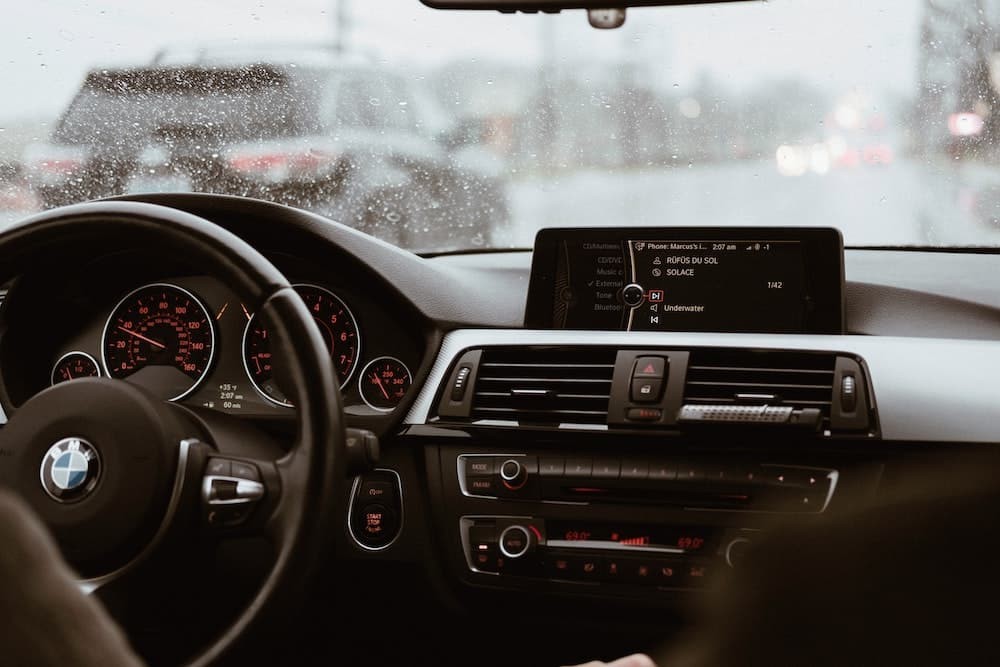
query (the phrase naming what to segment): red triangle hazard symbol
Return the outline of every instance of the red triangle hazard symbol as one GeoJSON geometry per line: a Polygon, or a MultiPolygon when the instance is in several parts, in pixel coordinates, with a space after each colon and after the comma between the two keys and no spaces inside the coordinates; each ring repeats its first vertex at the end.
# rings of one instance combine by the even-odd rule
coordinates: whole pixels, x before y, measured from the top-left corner
{"type": "Polygon", "coordinates": [[[655,373],[655,369],[653,365],[653,364],[650,363],[644,368],[643,373],[645,373],[650,374],[655,373]]]}

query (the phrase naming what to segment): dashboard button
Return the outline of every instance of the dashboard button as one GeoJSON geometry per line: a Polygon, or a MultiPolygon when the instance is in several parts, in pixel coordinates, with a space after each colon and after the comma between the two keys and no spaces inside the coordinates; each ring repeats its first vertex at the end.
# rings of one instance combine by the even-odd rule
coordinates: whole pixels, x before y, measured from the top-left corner
{"type": "Polygon", "coordinates": [[[685,569],[686,584],[690,586],[704,586],[709,573],[709,567],[703,563],[688,564],[685,569]]]}
{"type": "Polygon", "coordinates": [[[565,473],[565,459],[559,458],[541,458],[539,462],[539,475],[543,477],[562,477],[565,473]]]}
{"type": "Polygon", "coordinates": [[[497,490],[497,482],[495,476],[468,476],[466,483],[466,488],[467,492],[473,495],[495,495],[497,490]]]}
{"type": "Polygon", "coordinates": [[[358,520],[361,529],[357,537],[362,544],[373,547],[383,547],[394,539],[397,529],[396,513],[384,504],[372,503],[362,507],[359,513],[358,520]]]}
{"type": "Polygon", "coordinates": [[[471,475],[493,475],[495,470],[493,457],[471,457],[466,459],[466,472],[471,475]]]}
{"type": "Polygon", "coordinates": [[[545,567],[547,576],[556,579],[568,579],[572,576],[571,561],[573,557],[562,554],[550,554],[545,560],[545,567]]]}
{"type": "Polygon", "coordinates": [[[692,464],[680,464],[677,469],[677,479],[681,481],[686,481],[693,482],[705,480],[705,471],[701,468],[692,464]]]}
{"type": "Polygon", "coordinates": [[[595,581],[602,578],[604,567],[604,559],[596,556],[591,556],[578,556],[572,559],[570,564],[573,578],[585,581],[595,581]]]}
{"type": "Polygon", "coordinates": [[[682,585],[683,579],[683,564],[673,561],[659,561],[654,563],[653,579],[660,585],[667,586],[677,586],[682,585]]]}
{"type": "Polygon", "coordinates": [[[393,486],[390,482],[380,481],[364,481],[360,490],[360,498],[366,501],[376,501],[389,502],[393,497],[393,486]]]}
{"type": "Polygon", "coordinates": [[[658,568],[655,561],[645,560],[633,560],[623,561],[623,566],[625,570],[625,579],[632,583],[645,584],[650,584],[655,583],[657,579],[656,575],[658,568]]]}
{"type": "Polygon", "coordinates": [[[677,466],[670,463],[656,462],[658,463],[651,463],[649,467],[649,473],[648,477],[650,480],[665,481],[669,481],[676,480],[678,476],[677,466]]]}
{"type": "Polygon", "coordinates": [[[626,415],[627,419],[631,421],[637,421],[658,422],[662,417],[663,411],[659,408],[629,408],[626,415]]]}
{"type": "Polygon", "coordinates": [[[647,461],[627,460],[622,462],[621,469],[620,478],[624,480],[640,480],[647,479],[649,475],[649,465],[647,461]]]}
{"type": "Polygon", "coordinates": [[[528,529],[520,525],[513,525],[504,529],[500,536],[499,542],[500,552],[505,556],[511,559],[521,558],[528,553],[532,546],[531,535],[528,529]]]}
{"type": "Polygon", "coordinates": [[[590,478],[592,474],[593,464],[592,459],[568,459],[566,462],[565,473],[567,477],[582,478],[590,478]]]}
{"type": "Polygon", "coordinates": [[[633,375],[633,378],[651,378],[662,379],[665,374],[665,359],[662,357],[640,357],[636,359],[633,375]]]}
{"type": "Polygon", "coordinates": [[[597,459],[593,461],[592,476],[595,479],[601,479],[614,480],[619,478],[621,466],[620,462],[616,460],[604,459],[597,459]]]}
{"type": "Polygon", "coordinates": [[[639,378],[632,381],[631,396],[633,402],[642,403],[646,402],[651,403],[655,403],[659,401],[662,393],[662,387],[663,383],[661,379],[653,379],[639,378]]]}

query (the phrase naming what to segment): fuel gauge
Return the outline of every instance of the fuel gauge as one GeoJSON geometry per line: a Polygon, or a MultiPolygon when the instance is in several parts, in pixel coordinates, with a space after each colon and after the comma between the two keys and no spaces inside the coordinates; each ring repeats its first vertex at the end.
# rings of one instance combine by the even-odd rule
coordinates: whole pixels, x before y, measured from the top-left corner
{"type": "Polygon", "coordinates": [[[383,412],[389,412],[399,405],[412,383],[412,378],[409,370],[403,362],[393,357],[383,356],[372,361],[367,364],[359,377],[359,390],[365,403],[374,409],[383,412]]]}
{"type": "Polygon", "coordinates": [[[72,351],[59,358],[53,368],[51,375],[51,384],[54,385],[59,383],[84,377],[96,377],[101,375],[100,367],[94,357],[86,353],[78,351],[72,351]]]}

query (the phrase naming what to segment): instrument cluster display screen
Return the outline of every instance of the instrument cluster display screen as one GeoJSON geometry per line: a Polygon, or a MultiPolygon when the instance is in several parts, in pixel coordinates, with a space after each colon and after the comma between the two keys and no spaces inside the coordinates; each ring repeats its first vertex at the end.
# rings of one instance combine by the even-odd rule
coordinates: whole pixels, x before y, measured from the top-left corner
{"type": "Polygon", "coordinates": [[[635,229],[549,229],[540,231],[536,239],[525,324],[532,328],[643,331],[802,333],[841,333],[843,329],[843,247],[840,232],[827,228],[639,228],[635,229]]]}

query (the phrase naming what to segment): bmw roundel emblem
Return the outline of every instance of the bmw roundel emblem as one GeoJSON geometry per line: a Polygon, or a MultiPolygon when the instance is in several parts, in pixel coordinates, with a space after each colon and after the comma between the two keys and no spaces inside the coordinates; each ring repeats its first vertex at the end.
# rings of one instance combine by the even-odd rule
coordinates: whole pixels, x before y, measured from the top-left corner
{"type": "Polygon", "coordinates": [[[49,496],[60,502],[72,502],[80,500],[90,494],[96,486],[101,472],[101,462],[97,449],[90,443],[82,438],[72,437],[61,439],[49,448],[42,460],[40,474],[42,486],[49,496]]]}

